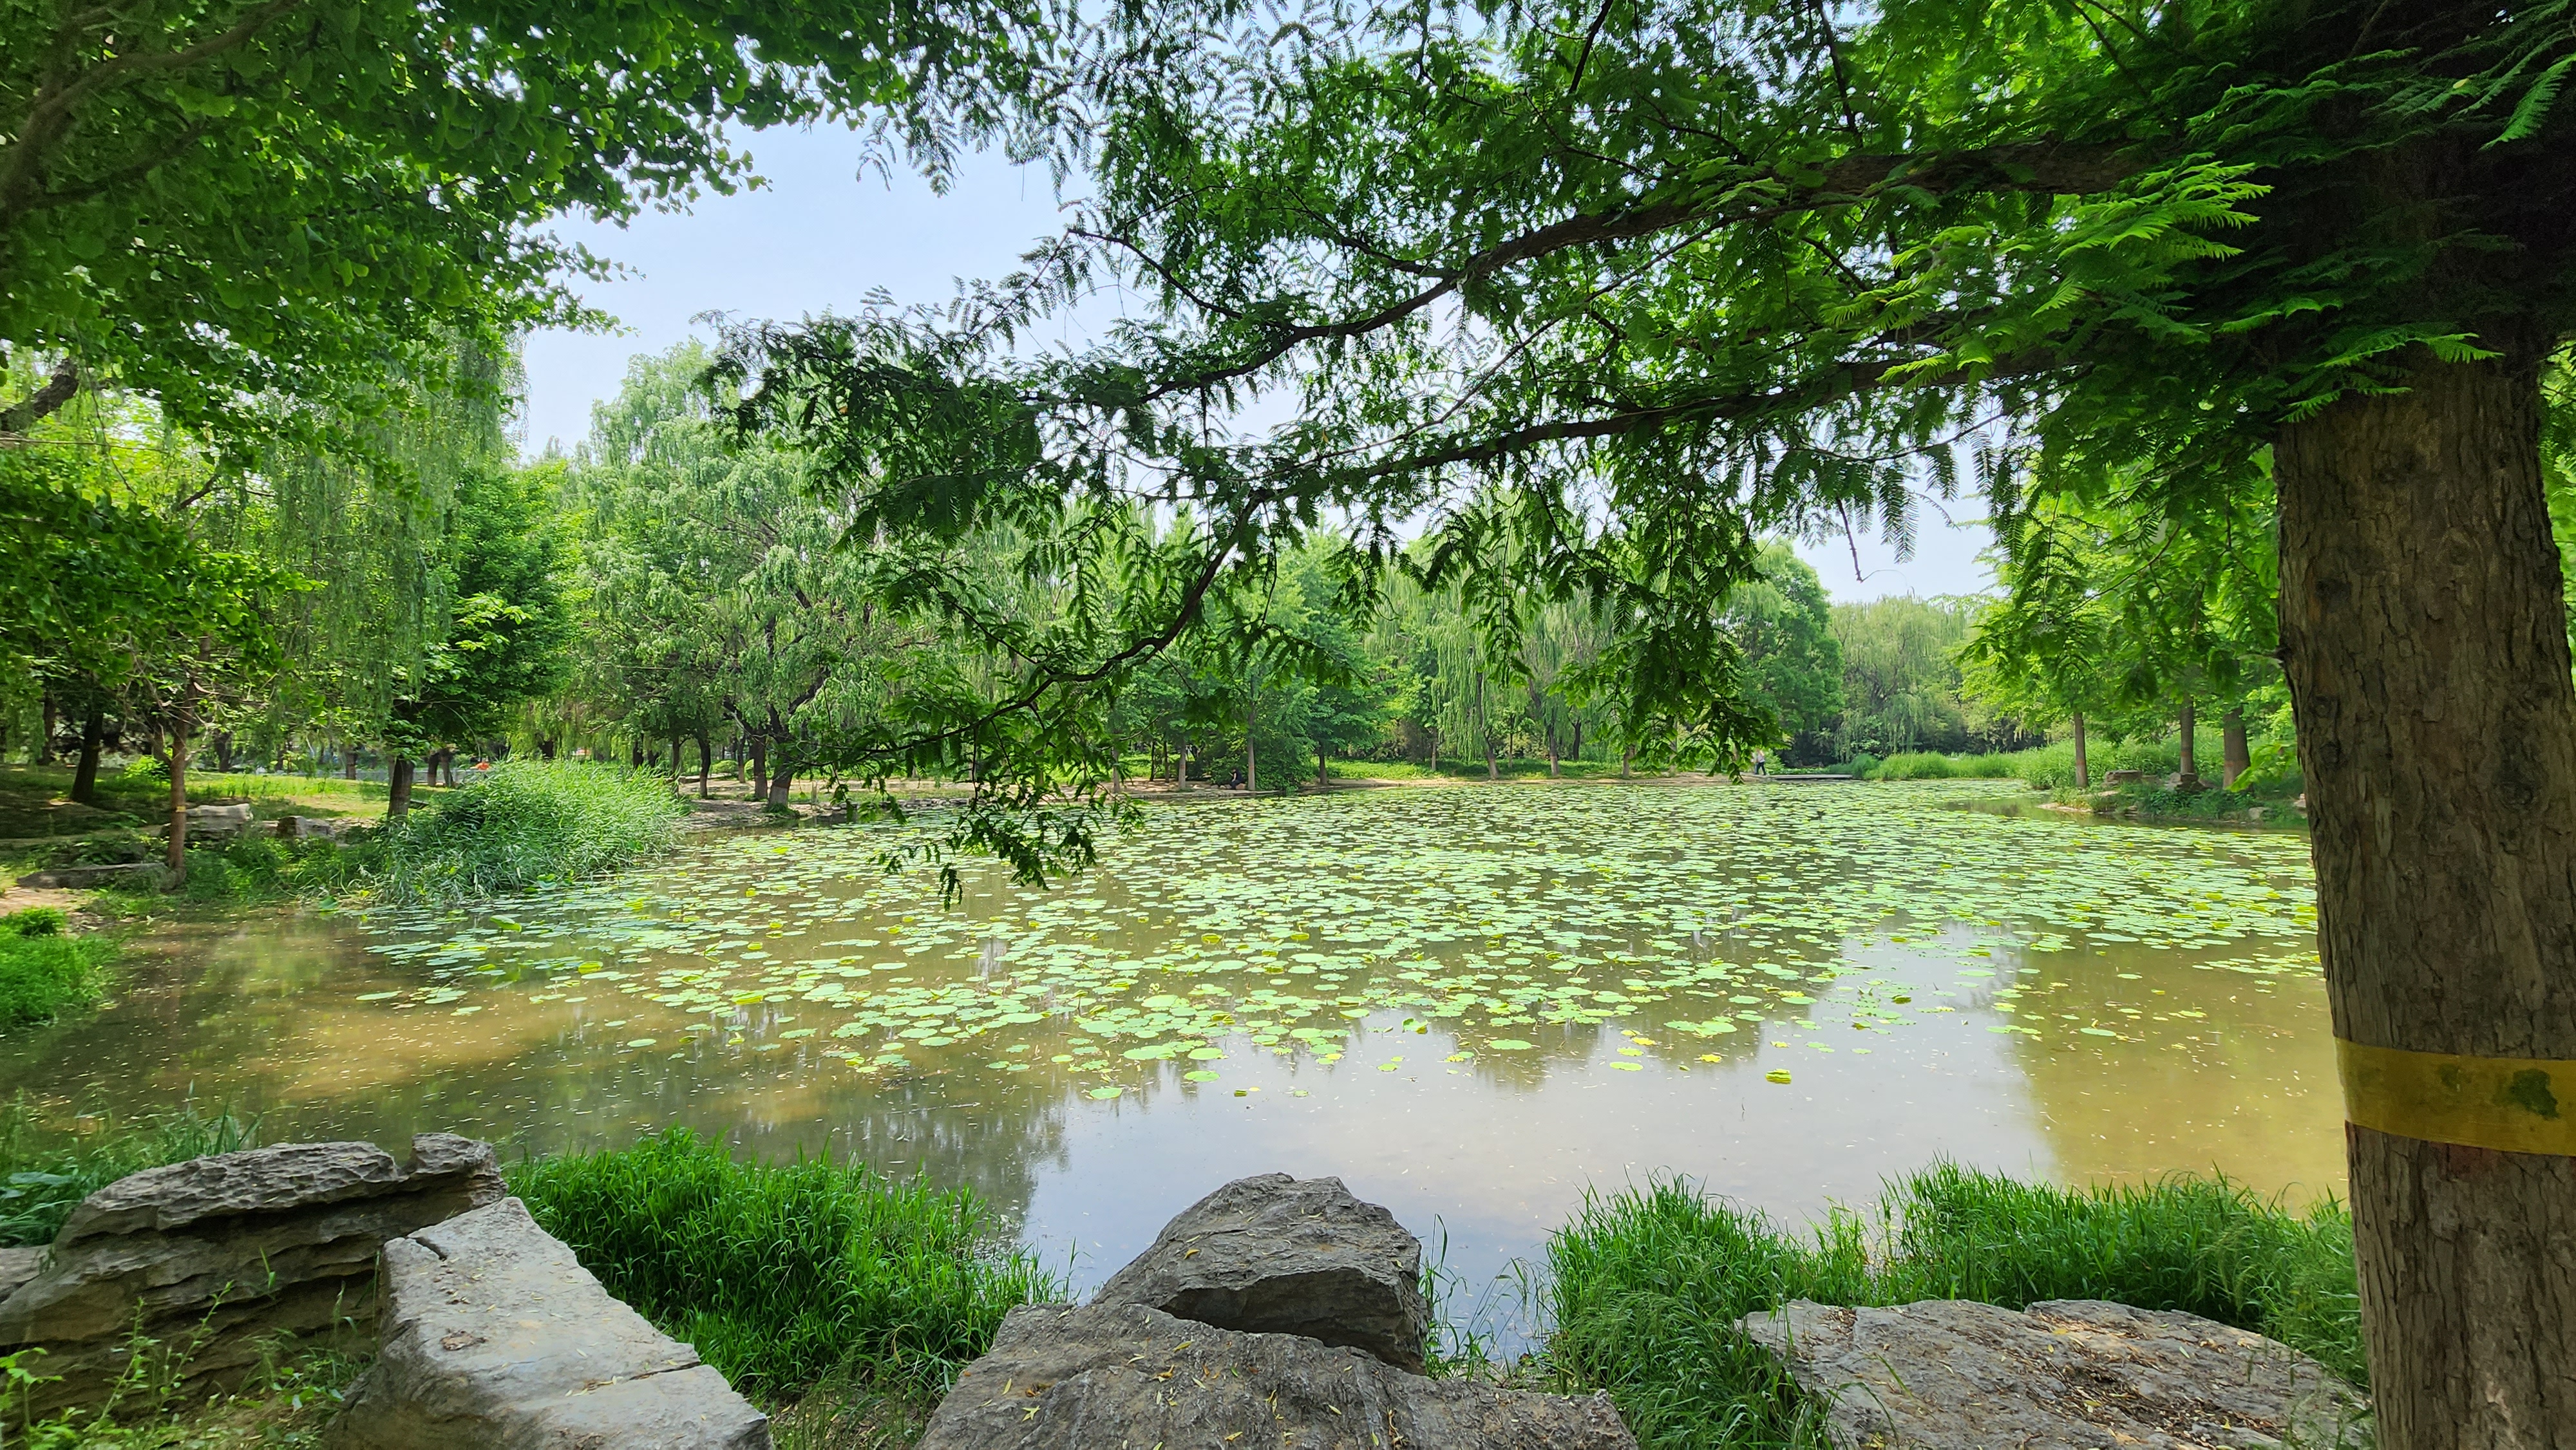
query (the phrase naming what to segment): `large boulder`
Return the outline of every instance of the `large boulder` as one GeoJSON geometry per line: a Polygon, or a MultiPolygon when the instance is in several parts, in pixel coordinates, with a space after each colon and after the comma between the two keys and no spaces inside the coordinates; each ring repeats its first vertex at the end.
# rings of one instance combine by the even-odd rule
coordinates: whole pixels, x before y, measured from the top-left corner
{"type": "Polygon", "coordinates": [[[537,1226],[519,1200],[507,1199],[384,1245],[380,1357],[357,1381],[325,1435],[332,1450],[769,1450],[768,1421],[687,1345],[669,1339],[603,1288],[564,1245],[537,1226]]]}
{"type": "Polygon", "coordinates": [[[1431,1316],[1419,1285],[1422,1246],[1385,1208],[1356,1199],[1337,1178],[1298,1179],[1275,1173],[1229,1182],[1175,1217],[1146,1251],[1108,1280],[1091,1301],[1095,1306],[1145,1305],[1176,1317],[1232,1330],[1303,1335],[1326,1344],[1358,1348],[1398,1368],[1420,1373],[1431,1316]]]}
{"type": "Polygon", "coordinates": [[[159,889],[165,881],[166,867],[156,861],[67,865],[40,871],[18,878],[16,884],[23,888],[41,890],[72,890],[110,888],[159,889]]]}
{"type": "Polygon", "coordinates": [[[1748,1336],[1782,1357],[1798,1386],[1827,1405],[1827,1435],[1836,1450],[1985,1450],[1998,1446],[2141,1450],[2255,1450],[2293,1444],[2307,1450],[2360,1450],[2370,1444],[2366,1401],[2311,1358],[2273,1340],[2185,1313],[2145,1311],[2100,1300],[2039,1302],[2022,1313],[1969,1301],[1928,1301],[1889,1308],[1848,1308],[1797,1301],[1740,1322],[1748,1336]]]}
{"type": "Polygon", "coordinates": [[[103,1187],[80,1204],[24,1280],[0,1299],[0,1353],[42,1347],[41,1373],[59,1377],[12,1396],[10,1412],[41,1417],[60,1407],[97,1401],[130,1368],[138,1339],[173,1357],[169,1370],[187,1385],[224,1383],[260,1358],[260,1341],[280,1332],[303,1334],[370,1323],[376,1256],[383,1242],[497,1200],[504,1191],[491,1145],[445,1134],[415,1136],[408,1167],[368,1143],[291,1144],[209,1157],[138,1173],[103,1187]]]}
{"type": "Polygon", "coordinates": [[[1430,1380],[1353,1348],[1328,1346],[1300,1334],[1230,1332],[1131,1302],[1085,1306],[1030,1306],[1011,1312],[989,1352],[967,1369],[933,1416],[915,1450],[1140,1450],[1144,1447],[1261,1447],[1265,1450],[1634,1450],[1635,1442],[1605,1395],[1580,1399],[1504,1389],[1464,1379],[1430,1380]]]}

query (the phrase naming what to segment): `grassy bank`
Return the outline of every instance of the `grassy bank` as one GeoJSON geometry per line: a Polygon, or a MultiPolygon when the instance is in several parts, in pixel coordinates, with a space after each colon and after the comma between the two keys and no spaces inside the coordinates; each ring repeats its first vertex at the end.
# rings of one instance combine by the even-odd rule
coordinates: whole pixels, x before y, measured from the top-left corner
{"type": "Polygon", "coordinates": [[[1545,1352],[1549,1368],[1575,1390],[1608,1389],[1647,1450],[1749,1450],[1822,1445],[1812,1415],[1769,1358],[1732,1330],[1741,1317],[1798,1298],[1852,1306],[1941,1298],[1974,1299],[2017,1309],[2047,1298],[2104,1298],[2148,1309],[2179,1309],[2270,1335],[2304,1350],[2357,1384],[2365,1384],[2348,1213],[2332,1203],[2300,1216],[2227,1184],[2180,1177],[2151,1186],[2072,1190],[2033,1186],[1944,1164],[1899,1182],[1873,1214],[1840,1213],[1809,1232],[1791,1231],[1674,1182],[1591,1202],[1548,1246],[1550,1310],[1557,1329],[1545,1352]]]}
{"type": "Polygon", "coordinates": [[[774,1405],[828,1382],[837,1401],[889,1399],[899,1408],[927,1409],[964,1364],[982,1352],[1011,1306],[1062,1295],[1062,1287],[1027,1255],[999,1243],[988,1209],[972,1195],[886,1177],[863,1165],[807,1160],[768,1164],[736,1159],[721,1144],[675,1130],[623,1151],[528,1160],[509,1169],[510,1187],[611,1291],[696,1349],[747,1394],[774,1405]]]}
{"type": "Polygon", "coordinates": [[[58,908],[36,907],[0,915],[0,1031],[48,1021],[67,1010],[96,1000],[103,988],[103,967],[119,953],[117,943],[105,937],[71,934],[66,914],[58,908]]]}
{"type": "Polygon", "coordinates": [[[359,884],[377,899],[436,903],[507,894],[550,882],[580,879],[630,863],[669,844],[687,810],[664,777],[597,767],[514,761],[495,767],[482,782],[414,812],[356,850],[359,884]]]}

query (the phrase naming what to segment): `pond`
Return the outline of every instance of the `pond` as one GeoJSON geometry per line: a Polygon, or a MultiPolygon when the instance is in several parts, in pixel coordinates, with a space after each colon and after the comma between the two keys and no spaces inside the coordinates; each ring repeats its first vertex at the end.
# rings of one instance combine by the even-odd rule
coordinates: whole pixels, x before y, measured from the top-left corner
{"type": "Polygon", "coordinates": [[[947,911],[928,872],[881,873],[888,827],[699,836],[655,867],[466,915],[281,913],[160,929],[133,956],[135,980],[108,1011],[22,1039],[0,1055],[0,1091],[25,1094],[50,1124],[197,1104],[258,1115],[267,1141],[462,1130],[528,1153],[622,1143],[661,1124],[688,1124],[768,1156],[822,1151],[977,1189],[1078,1285],[1114,1272],[1189,1200],[1245,1172],[1334,1173],[1421,1232],[1507,1337],[1513,1308],[1489,1291],[1591,1192],[1674,1172],[1789,1218],[1875,1198],[1881,1179],[1942,1157],[2075,1183],[2210,1169],[2298,1200],[2344,1190],[2340,1107],[2314,946],[2314,884],[2301,834],[2163,829],[1956,808],[2010,793],[1975,784],[1564,784],[1352,790],[1318,797],[1159,803],[1082,878],[1039,891],[987,872],[947,911]]]}

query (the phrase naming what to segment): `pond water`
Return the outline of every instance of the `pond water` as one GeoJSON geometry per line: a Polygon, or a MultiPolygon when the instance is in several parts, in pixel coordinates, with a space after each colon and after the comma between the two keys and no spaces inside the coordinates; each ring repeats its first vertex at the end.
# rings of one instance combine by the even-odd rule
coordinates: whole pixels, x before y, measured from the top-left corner
{"type": "MultiPolygon", "coordinates": [[[[1566,782],[1158,804],[1080,880],[1039,891],[985,873],[947,910],[928,872],[881,873],[887,827],[701,836],[655,867],[467,915],[282,913],[160,929],[138,949],[131,988],[109,1009],[0,1051],[0,1091],[24,1093],[50,1123],[197,1104],[259,1115],[268,1141],[457,1130],[532,1152],[621,1143],[662,1124],[687,1124],[766,1155],[829,1151],[982,1191],[1021,1235],[1085,1286],[1125,1263],[1174,1211],[1229,1177],[1266,1170],[1338,1175],[1440,1247],[1470,1306],[1591,1192],[1674,1172],[1788,1218],[1874,1198],[1883,1178],[1943,1157],[2069,1183],[2209,1169],[2300,1200],[2344,1189],[2340,1111],[2313,939],[2313,884],[2303,835],[2148,828],[1956,808],[2002,785],[1622,785],[1566,782]]],[[[1508,1338],[1513,1307],[1496,1298],[1484,1312],[1508,1338]]]]}

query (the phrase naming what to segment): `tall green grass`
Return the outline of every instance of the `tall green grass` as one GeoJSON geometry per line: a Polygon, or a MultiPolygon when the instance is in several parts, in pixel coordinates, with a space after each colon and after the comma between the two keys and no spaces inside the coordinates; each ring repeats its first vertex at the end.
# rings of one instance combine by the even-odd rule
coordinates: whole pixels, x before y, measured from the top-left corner
{"type": "Polygon", "coordinates": [[[104,965],[118,954],[118,944],[104,937],[68,934],[64,914],[59,909],[36,908],[0,916],[0,1030],[51,1020],[65,1010],[94,1000],[101,992],[104,965]]]}
{"type": "Polygon", "coordinates": [[[2010,779],[2021,775],[2020,761],[2016,755],[1993,753],[1977,755],[1947,756],[1934,752],[1913,752],[1890,756],[1867,772],[1870,779],[1881,780],[1966,779],[2010,779]]]}
{"type": "Polygon", "coordinates": [[[677,1129],[621,1151],[527,1160],[508,1170],[509,1183],[544,1228],[566,1242],[611,1292],[696,1349],[740,1388],[772,1400],[804,1390],[836,1371],[882,1388],[933,1396],[986,1347],[1009,1308],[1062,1294],[1062,1287],[1026,1253],[1003,1246],[986,1206],[969,1191],[940,1192],[919,1181],[894,1181],[862,1165],[805,1159],[773,1164],[736,1160],[723,1145],[677,1129]]]}
{"type": "Polygon", "coordinates": [[[388,826],[376,840],[359,842],[354,853],[363,885],[380,899],[438,903],[508,894],[544,883],[579,879],[617,868],[667,846],[687,809],[664,776],[593,766],[514,761],[495,767],[481,783],[440,798],[388,826]]]}
{"type": "Polygon", "coordinates": [[[1794,1392],[1771,1357],[1743,1340],[1732,1325],[1791,1298],[1857,1306],[1962,1297],[2018,1309],[2047,1298],[2103,1298],[2147,1309],[2180,1309],[2282,1339],[2359,1385],[2365,1382],[2349,1213],[2331,1202],[2299,1215],[2226,1183],[2179,1176],[2150,1186],[2072,1190],[2032,1185],[1944,1164],[1895,1183],[1875,1214],[1838,1213],[1807,1233],[1794,1233],[1672,1180],[1588,1204],[1548,1245],[1550,1309],[1557,1329],[1546,1350],[1550,1365],[1577,1388],[1610,1390],[1641,1445],[1659,1450],[1821,1446],[1813,1409],[1794,1392]]]}
{"type": "Polygon", "coordinates": [[[0,1110],[0,1247],[49,1243],[76,1205],[99,1187],[145,1169],[255,1146],[257,1124],[238,1121],[225,1112],[205,1117],[193,1105],[134,1124],[107,1124],[101,1131],[67,1144],[42,1132],[23,1098],[0,1110]]]}

